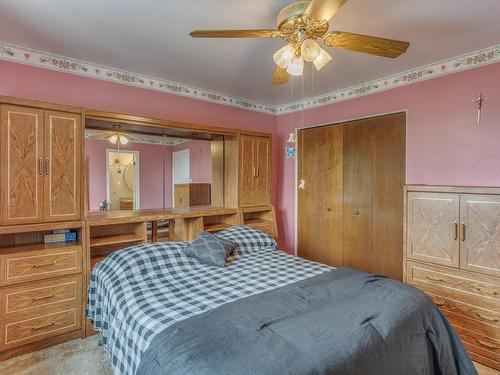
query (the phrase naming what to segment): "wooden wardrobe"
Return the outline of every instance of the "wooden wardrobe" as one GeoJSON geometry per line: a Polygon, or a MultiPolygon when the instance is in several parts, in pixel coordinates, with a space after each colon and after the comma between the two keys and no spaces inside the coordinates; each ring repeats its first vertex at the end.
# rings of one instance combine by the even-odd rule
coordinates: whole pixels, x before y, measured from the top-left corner
{"type": "Polygon", "coordinates": [[[402,280],[403,238],[403,192],[405,177],[406,113],[399,113],[389,115],[306,129],[298,131],[298,163],[297,174],[298,180],[305,178],[305,189],[297,189],[297,248],[299,256],[338,267],[343,266],[380,274],[396,279],[402,280]]]}

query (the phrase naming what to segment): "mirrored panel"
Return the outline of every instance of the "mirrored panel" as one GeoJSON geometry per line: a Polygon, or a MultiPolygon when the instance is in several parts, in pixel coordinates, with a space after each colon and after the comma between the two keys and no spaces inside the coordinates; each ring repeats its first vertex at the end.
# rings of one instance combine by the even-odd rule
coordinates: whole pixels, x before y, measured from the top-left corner
{"type": "Polygon", "coordinates": [[[168,129],[137,124],[126,124],[96,119],[86,119],[85,144],[87,171],[88,211],[105,210],[109,211],[169,208],[182,208],[212,204],[212,196],[213,172],[211,147],[218,137],[210,134],[190,132],[185,130],[168,129]]]}

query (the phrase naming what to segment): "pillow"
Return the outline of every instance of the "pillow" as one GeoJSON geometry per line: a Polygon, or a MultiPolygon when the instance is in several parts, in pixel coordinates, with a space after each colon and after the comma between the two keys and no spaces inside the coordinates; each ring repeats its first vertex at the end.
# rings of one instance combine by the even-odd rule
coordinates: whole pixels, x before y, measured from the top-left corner
{"type": "Polygon", "coordinates": [[[186,255],[195,258],[200,262],[211,266],[224,267],[226,258],[231,255],[236,247],[236,244],[223,238],[219,238],[213,234],[208,232],[201,232],[196,239],[190,242],[185,249],[186,255]]]}
{"type": "Polygon", "coordinates": [[[265,248],[271,247],[275,249],[277,248],[277,243],[272,237],[265,233],[252,227],[244,226],[233,226],[217,233],[217,237],[227,239],[238,246],[238,251],[241,253],[256,251],[265,248]]]}

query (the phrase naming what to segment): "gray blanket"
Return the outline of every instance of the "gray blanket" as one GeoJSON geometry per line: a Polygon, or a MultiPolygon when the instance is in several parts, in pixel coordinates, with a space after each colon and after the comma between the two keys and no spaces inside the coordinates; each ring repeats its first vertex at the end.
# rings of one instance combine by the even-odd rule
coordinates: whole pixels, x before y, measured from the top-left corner
{"type": "Polygon", "coordinates": [[[175,323],[156,336],[142,357],[137,375],[174,374],[221,375],[252,374],[317,374],[354,375],[359,374],[382,375],[441,374],[445,375],[477,374],[461,342],[439,310],[426,295],[416,289],[386,278],[349,269],[338,269],[280,288],[225,304],[215,309],[175,323]]]}

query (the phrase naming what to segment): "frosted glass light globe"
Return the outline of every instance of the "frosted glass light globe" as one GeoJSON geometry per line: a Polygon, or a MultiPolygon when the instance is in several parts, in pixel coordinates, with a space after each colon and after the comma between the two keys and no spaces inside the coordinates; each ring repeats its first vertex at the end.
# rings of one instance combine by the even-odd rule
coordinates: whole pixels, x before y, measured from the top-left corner
{"type": "Polygon", "coordinates": [[[303,73],[304,65],[304,61],[302,57],[300,56],[295,55],[288,66],[287,71],[290,74],[296,76],[301,76],[303,73]]]}
{"type": "Polygon", "coordinates": [[[275,60],[276,65],[283,69],[286,69],[291,61],[295,54],[295,52],[294,47],[289,44],[279,49],[273,56],[274,62],[275,60]]]}
{"type": "Polygon", "coordinates": [[[321,49],[317,42],[311,39],[307,39],[302,42],[301,49],[301,53],[305,61],[309,62],[313,62],[316,59],[320,53],[321,49]]]}

